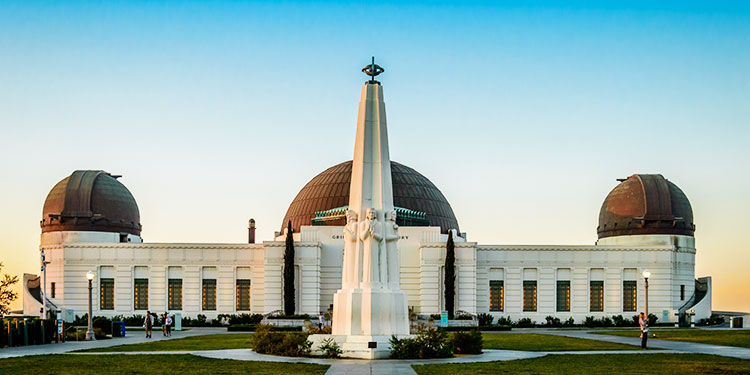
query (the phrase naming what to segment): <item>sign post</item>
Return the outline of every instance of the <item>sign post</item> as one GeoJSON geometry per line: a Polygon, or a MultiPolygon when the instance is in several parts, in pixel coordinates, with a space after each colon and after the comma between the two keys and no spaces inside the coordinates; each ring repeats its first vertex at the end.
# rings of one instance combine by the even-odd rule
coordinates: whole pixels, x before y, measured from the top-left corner
{"type": "Polygon", "coordinates": [[[448,312],[447,310],[443,310],[442,312],[441,310],[441,318],[440,323],[441,327],[445,328],[448,327],[448,312]]]}

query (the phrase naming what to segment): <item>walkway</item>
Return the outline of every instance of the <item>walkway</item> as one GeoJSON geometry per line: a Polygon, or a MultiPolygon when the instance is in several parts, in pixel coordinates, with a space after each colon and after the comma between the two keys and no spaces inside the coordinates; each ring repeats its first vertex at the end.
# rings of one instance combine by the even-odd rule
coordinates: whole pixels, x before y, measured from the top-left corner
{"type": "Polygon", "coordinates": [[[152,335],[152,339],[145,339],[145,331],[126,331],[126,337],[121,338],[91,341],[70,341],[63,343],[40,345],[25,346],[0,349],[0,359],[5,358],[45,354],[59,354],[66,353],[78,350],[108,347],[113,346],[165,340],[181,338],[193,336],[210,334],[227,333],[226,328],[204,328],[193,328],[183,331],[173,331],[172,337],[163,337],[161,331],[153,331],[152,335]]]}
{"type": "MultiPolygon", "coordinates": [[[[655,348],[664,349],[681,352],[708,354],[744,359],[750,359],[750,348],[733,347],[687,342],[663,340],[648,338],[648,347],[655,348]]],[[[638,332],[634,330],[634,337],[626,337],[602,334],[596,334],[589,331],[573,330],[545,330],[537,333],[557,335],[569,337],[602,341],[640,346],[641,339],[635,336],[638,332]]]]}

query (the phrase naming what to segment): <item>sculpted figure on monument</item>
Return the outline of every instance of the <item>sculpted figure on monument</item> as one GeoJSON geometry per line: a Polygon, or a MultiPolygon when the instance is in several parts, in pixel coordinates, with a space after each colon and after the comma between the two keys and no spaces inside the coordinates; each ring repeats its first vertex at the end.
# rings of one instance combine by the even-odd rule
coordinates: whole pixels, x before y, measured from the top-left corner
{"type": "Polygon", "coordinates": [[[387,216],[388,221],[385,224],[386,257],[387,271],[387,282],[390,289],[398,289],[400,282],[400,274],[398,246],[399,235],[398,230],[399,226],[396,224],[397,214],[395,210],[391,210],[387,216]]]}
{"type": "MultiPolygon", "coordinates": [[[[358,215],[356,211],[352,210],[348,210],[346,214],[346,224],[343,230],[345,242],[344,255],[344,264],[355,264],[359,262],[357,241],[358,237],[358,215]]],[[[350,267],[346,275],[344,275],[345,280],[344,285],[355,288],[358,281],[358,272],[356,272],[358,267],[350,267]]]]}
{"type": "Polygon", "coordinates": [[[363,246],[363,270],[362,281],[371,285],[374,282],[378,282],[380,277],[378,265],[379,261],[379,253],[380,243],[383,239],[383,231],[382,224],[377,219],[377,210],[369,207],[366,212],[366,220],[360,224],[360,236],[363,246]]]}

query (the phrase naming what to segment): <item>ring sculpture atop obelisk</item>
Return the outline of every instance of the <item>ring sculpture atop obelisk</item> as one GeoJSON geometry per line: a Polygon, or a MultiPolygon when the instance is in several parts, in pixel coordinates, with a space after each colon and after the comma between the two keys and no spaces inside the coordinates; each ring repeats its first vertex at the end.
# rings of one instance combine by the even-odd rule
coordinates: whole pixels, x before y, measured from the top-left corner
{"type": "Polygon", "coordinates": [[[389,349],[388,341],[392,335],[409,335],[407,295],[400,289],[399,276],[398,227],[394,210],[386,118],[382,87],[375,77],[383,72],[383,68],[375,64],[373,56],[372,62],[362,70],[372,78],[362,86],[359,108],[351,178],[349,208],[344,234],[345,243],[342,278],[342,288],[334,295],[333,334],[337,342],[341,341],[345,356],[365,358],[380,358],[388,355],[389,349]]]}

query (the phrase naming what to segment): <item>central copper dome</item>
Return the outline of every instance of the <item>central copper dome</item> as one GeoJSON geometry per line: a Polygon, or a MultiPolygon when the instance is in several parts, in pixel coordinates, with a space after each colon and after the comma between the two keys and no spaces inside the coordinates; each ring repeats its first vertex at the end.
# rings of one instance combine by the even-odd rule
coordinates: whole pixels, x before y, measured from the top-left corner
{"type": "MultiPolygon", "coordinates": [[[[329,210],[348,205],[351,179],[352,161],[347,161],[329,168],[310,180],[297,195],[290,205],[282,223],[282,232],[290,219],[294,230],[298,232],[302,225],[311,225],[316,212],[329,210]]],[[[457,221],[450,205],[438,188],[427,178],[415,170],[407,166],[391,161],[391,170],[394,200],[394,205],[398,207],[424,213],[430,226],[439,226],[442,232],[446,234],[449,229],[459,229],[457,221]]]]}

